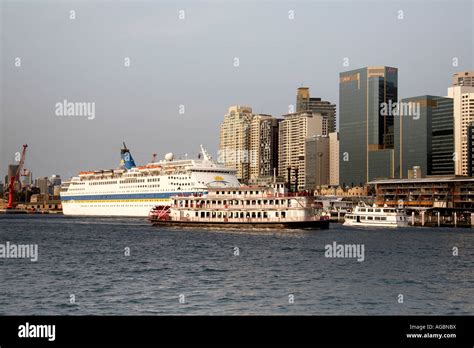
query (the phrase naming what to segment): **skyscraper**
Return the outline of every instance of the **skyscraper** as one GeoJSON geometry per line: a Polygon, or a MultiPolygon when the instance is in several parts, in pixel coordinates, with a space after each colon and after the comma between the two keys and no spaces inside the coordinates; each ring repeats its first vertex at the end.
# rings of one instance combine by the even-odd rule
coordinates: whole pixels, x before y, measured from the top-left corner
{"type": "Polygon", "coordinates": [[[409,178],[409,171],[413,171],[413,167],[417,167],[418,173],[425,175],[454,175],[453,151],[454,153],[453,118],[453,100],[449,98],[427,95],[402,99],[400,105],[401,114],[395,121],[395,175],[400,178],[409,178]],[[417,110],[417,114],[409,114],[410,108],[417,110]]]}
{"type": "Polygon", "coordinates": [[[454,148],[455,170],[455,175],[468,175],[468,128],[470,123],[474,121],[474,87],[458,86],[448,87],[448,97],[453,98],[454,128],[454,148]]]}
{"type": "Polygon", "coordinates": [[[474,87],[474,71],[462,71],[464,72],[460,72],[453,74],[452,86],[474,87]]]}
{"type": "Polygon", "coordinates": [[[224,163],[227,167],[237,168],[237,176],[240,181],[247,183],[250,181],[255,181],[259,178],[273,175],[273,169],[278,167],[278,163],[277,159],[278,153],[278,120],[270,115],[253,114],[251,107],[241,106],[231,106],[222,123],[220,129],[219,162],[224,163]]]}
{"type": "Polygon", "coordinates": [[[298,189],[300,190],[305,188],[305,166],[306,138],[313,135],[322,135],[323,125],[323,117],[319,114],[314,114],[310,112],[300,112],[291,114],[283,115],[283,119],[279,125],[278,168],[279,176],[283,177],[289,182],[292,187],[297,183],[298,189]],[[288,177],[288,168],[290,168],[290,177],[288,177]]]}
{"type": "MultiPolygon", "coordinates": [[[[377,178],[389,178],[394,176],[394,158],[393,127],[394,119],[390,112],[383,114],[384,106],[389,106],[397,102],[398,96],[398,69],[391,67],[380,66],[382,67],[368,67],[340,73],[339,105],[340,163],[340,184],[347,186],[360,185],[377,178]]],[[[390,106],[385,110],[391,110],[390,106]]]]}
{"type": "Polygon", "coordinates": [[[318,135],[312,135],[314,136],[307,137],[305,141],[305,190],[319,190],[323,186],[329,185],[330,181],[330,140],[328,136],[318,135]]]}
{"type": "Polygon", "coordinates": [[[220,130],[219,161],[223,163],[228,167],[237,169],[237,178],[241,181],[247,182],[250,177],[250,161],[254,160],[250,149],[250,126],[253,116],[251,108],[246,106],[231,106],[224,118],[224,122],[220,125],[220,130]]]}
{"type": "Polygon", "coordinates": [[[309,87],[301,87],[297,89],[296,108],[296,112],[310,111],[314,113],[319,113],[323,118],[323,135],[327,135],[331,132],[336,132],[336,105],[331,103],[328,101],[324,101],[320,98],[315,98],[310,97],[309,87]]]}
{"type": "Polygon", "coordinates": [[[274,173],[274,169],[278,170],[278,120],[270,115],[257,114],[253,116],[250,126],[250,149],[254,154],[254,159],[250,164],[250,181],[255,182],[260,178],[271,177],[274,173]]]}
{"type": "Polygon", "coordinates": [[[329,146],[330,156],[329,160],[330,166],[330,172],[329,170],[330,176],[329,185],[334,186],[339,186],[339,132],[333,132],[329,134],[329,146]]]}

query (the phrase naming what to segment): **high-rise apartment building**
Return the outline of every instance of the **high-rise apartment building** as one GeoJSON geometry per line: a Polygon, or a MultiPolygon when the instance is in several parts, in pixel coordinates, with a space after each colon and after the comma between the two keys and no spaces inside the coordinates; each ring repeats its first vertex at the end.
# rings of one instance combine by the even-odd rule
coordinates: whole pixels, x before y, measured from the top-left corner
{"type": "Polygon", "coordinates": [[[453,99],[437,96],[425,95],[416,97],[402,99],[400,105],[400,117],[395,118],[395,175],[400,178],[407,178],[414,167],[424,175],[454,175],[454,164],[453,160],[454,144],[453,127],[454,123],[453,112],[453,99]]]}
{"type": "Polygon", "coordinates": [[[256,181],[258,178],[273,175],[273,169],[278,167],[277,159],[278,153],[277,147],[278,143],[278,120],[269,115],[252,114],[252,108],[245,106],[231,106],[224,118],[224,122],[220,126],[219,162],[224,163],[227,167],[236,168],[238,179],[243,182],[256,181]]]}
{"type": "Polygon", "coordinates": [[[308,112],[319,113],[323,118],[323,135],[327,135],[331,132],[336,132],[336,105],[331,103],[328,101],[324,101],[320,98],[310,97],[310,92],[308,87],[301,87],[297,89],[296,106],[296,112],[308,112]]]}
{"type": "Polygon", "coordinates": [[[253,116],[250,127],[250,150],[254,153],[253,160],[250,164],[250,181],[255,182],[260,178],[270,177],[274,175],[274,168],[277,172],[278,160],[278,120],[270,115],[263,115],[259,114],[253,116]]]}
{"type": "Polygon", "coordinates": [[[393,131],[394,118],[391,112],[383,112],[391,109],[391,105],[398,101],[398,69],[391,67],[379,66],[381,67],[368,67],[340,73],[339,108],[340,160],[339,164],[340,172],[340,184],[346,186],[362,185],[369,181],[379,178],[390,178],[394,176],[394,154],[393,131]]]}
{"type": "Polygon", "coordinates": [[[455,175],[468,175],[468,127],[474,120],[474,87],[458,86],[448,87],[448,97],[453,99],[454,127],[454,148],[455,170],[455,175]]]}
{"type": "Polygon", "coordinates": [[[236,175],[238,179],[245,182],[250,178],[250,161],[254,160],[250,151],[250,126],[253,116],[251,108],[246,106],[231,106],[224,118],[224,122],[221,124],[220,129],[219,162],[223,163],[228,167],[237,169],[236,175]]]}
{"type": "Polygon", "coordinates": [[[452,86],[474,87],[474,71],[465,71],[461,72],[458,72],[453,75],[452,86]]]}
{"type": "Polygon", "coordinates": [[[306,138],[313,135],[322,135],[323,129],[323,118],[320,114],[309,112],[300,112],[291,114],[283,115],[283,119],[279,125],[278,170],[279,176],[283,177],[294,189],[296,182],[298,190],[305,189],[305,168],[306,138]],[[288,179],[288,168],[290,168],[290,176],[288,179]]]}
{"type": "Polygon", "coordinates": [[[333,132],[329,134],[329,153],[330,151],[329,160],[330,169],[329,172],[330,176],[329,181],[329,185],[334,186],[339,186],[339,132],[333,132]]]}

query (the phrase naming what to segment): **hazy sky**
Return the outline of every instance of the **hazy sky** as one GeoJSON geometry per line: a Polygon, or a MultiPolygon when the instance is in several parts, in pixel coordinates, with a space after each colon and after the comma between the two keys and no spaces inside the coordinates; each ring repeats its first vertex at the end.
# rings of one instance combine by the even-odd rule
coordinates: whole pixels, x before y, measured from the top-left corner
{"type": "Polygon", "coordinates": [[[295,103],[296,88],[303,85],[311,87],[311,95],[338,103],[338,80],[340,72],[370,65],[387,65],[399,68],[399,98],[425,94],[445,95],[454,71],[473,70],[473,1],[223,1],[1,1],[0,112],[0,172],[2,178],[23,143],[29,144],[26,167],[32,170],[35,177],[56,173],[68,178],[81,170],[117,167],[122,140],[131,148],[137,162],[142,164],[150,160],[153,153],[197,154],[201,142],[215,155],[219,139],[218,127],[230,105],[238,104],[251,106],[257,112],[279,116],[288,112],[288,106],[295,103]],[[56,103],[64,101],[95,103],[95,119],[55,116],[56,103]],[[125,57],[130,57],[130,67],[123,66],[125,57]],[[346,56],[349,60],[349,67],[342,66],[346,56]],[[234,67],[234,57],[239,59],[240,66],[234,67]],[[184,10],[185,20],[179,18],[180,10],[184,10]],[[180,104],[185,106],[184,114],[179,113],[180,104]],[[70,19],[71,10],[75,11],[76,19],[70,19]],[[294,11],[294,19],[289,19],[290,11],[294,11]],[[458,66],[453,66],[453,58],[457,58],[458,66]],[[17,56],[22,66],[15,66],[17,56]]]}

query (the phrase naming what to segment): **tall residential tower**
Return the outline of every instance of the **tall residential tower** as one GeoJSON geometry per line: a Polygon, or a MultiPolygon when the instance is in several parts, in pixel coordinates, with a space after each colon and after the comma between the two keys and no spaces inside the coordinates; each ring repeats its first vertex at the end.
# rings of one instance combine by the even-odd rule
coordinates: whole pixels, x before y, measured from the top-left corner
{"type": "Polygon", "coordinates": [[[271,176],[274,172],[274,168],[278,168],[277,155],[278,157],[278,120],[270,115],[253,114],[251,107],[241,106],[231,106],[224,118],[224,122],[220,126],[219,162],[223,163],[228,167],[237,168],[237,178],[242,182],[247,183],[251,181],[256,181],[258,178],[271,176]]]}
{"type": "Polygon", "coordinates": [[[320,98],[310,97],[309,87],[301,87],[297,89],[296,106],[296,112],[308,112],[319,113],[323,118],[323,132],[326,137],[330,133],[336,131],[336,105],[328,101],[324,101],[320,98]]]}
{"type": "Polygon", "coordinates": [[[279,124],[279,133],[278,160],[279,168],[278,170],[279,176],[284,177],[286,181],[290,184],[293,189],[296,185],[298,190],[305,190],[306,161],[305,159],[306,151],[306,139],[311,136],[316,135],[322,135],[323,131],[323,118],[320,114],[309,112],[300,112],[291,114],[283,115],[283,119],[279,124]],[[288,171],[290,171],[290,177],[288,177],[288,171]]]}
{"type": "Polygon", "coordinates": [[[448,97],[453,99],[454,127],[454,148],[455,170],[455,175],[469,175],[468,161],[469,163],[468,154],[468,128],[473,121],[474,123],[474,87],[463,86],[448,87],[448,97]]]}

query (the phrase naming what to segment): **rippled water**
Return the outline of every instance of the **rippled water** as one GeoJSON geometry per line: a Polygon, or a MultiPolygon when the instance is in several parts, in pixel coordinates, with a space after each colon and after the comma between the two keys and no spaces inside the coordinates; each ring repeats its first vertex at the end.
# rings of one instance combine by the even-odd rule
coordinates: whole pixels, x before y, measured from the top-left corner
{"type": "Polygon", "coordinates": [[[155,314],[330,314],[474,314],[474,230],[445,228],[410,228],[395,230],[354,229],[336,225],[325,231],[304,232],[300,231],[266,232],[244,231],[218,232],[209,230],[187,231],[152,227],[143,219],[107,218],[74,218],[59,216],[0,216],[0,243],[38,244],[39,258],[37,262],[24,259],[0,259],[0,314],[17,315],[40,315],[63,314],[67,315],[106,314],[136,315],[155,314]],[[364,244],[366,260],[359,262],[353,258],[325,258],[325,244],[339,243],[364,244]],[[459,256],[453,256],[452,247],[459,247],[459,256]],[[76,304],[70,304],[70,294],[75,296],[76,304]],[[403,304],[397,303],[399,293],[403,295],[403,304]],[[180,294],[184,295],[185,304],[179,302],[180,294]],[[130,256],[125,256],[125,248],[130,248],[130,256]],[[289,303],[289,295],[294,295],[294,303],[289,303]],[[241,255],[234,255],[237,246],[241,255]]]}

